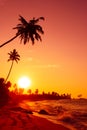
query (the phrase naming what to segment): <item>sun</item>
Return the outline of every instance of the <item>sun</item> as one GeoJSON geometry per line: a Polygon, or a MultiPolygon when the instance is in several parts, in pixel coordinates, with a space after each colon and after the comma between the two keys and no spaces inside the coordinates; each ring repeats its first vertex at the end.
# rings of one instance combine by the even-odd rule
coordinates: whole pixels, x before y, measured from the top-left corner
{"type": "Polygon", "coordinates": [[[26,88],[30,87],[31,83],[31,80],[26,76],[22,76],[24,77],[19,78],[18,82],[18,86],[21,88],[27,89],[26,88]]]}

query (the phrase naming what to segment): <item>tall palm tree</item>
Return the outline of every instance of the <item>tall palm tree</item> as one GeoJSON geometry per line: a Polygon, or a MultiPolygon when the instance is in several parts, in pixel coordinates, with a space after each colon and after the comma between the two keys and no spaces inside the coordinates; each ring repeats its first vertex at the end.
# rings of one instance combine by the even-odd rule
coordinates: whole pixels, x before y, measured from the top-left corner
{"type": "Polygon", "coordinates": [[[40,34],[44,34],[44,32],[41,26],[39,25],[38,24],[39,20],[44,20],[44,17],[40,17],[36,19],[34,17],[31,21],[30,19],[28,23],[21,15],[19,15],[19,19],[20,23],[18,24],[17,25],[17,26],[12,29],[17,29],[17,32],[15,36],[9,40],[4,43],[0,45],[0,48],[7,44],[19,36],[21,40],[21,42],[22,40],[25,45],[28,41],[29,43],[29,40],[31,40],[33,45],[36,38],[37,42],[38,40],[42,41],[41,36],[40,34]]]}
{"type": "Polygon", "coordinates": [[[8,61],[12,61],[12,62],[9,72],[5,81],[6,82],[11,72],[13,66],[14,60],[17,64],[20,59],[20,56],[16,50],[17,49],[12,49],[14,50],[9,52],[11,53],[8,53],[9,57],[8,61]]]}

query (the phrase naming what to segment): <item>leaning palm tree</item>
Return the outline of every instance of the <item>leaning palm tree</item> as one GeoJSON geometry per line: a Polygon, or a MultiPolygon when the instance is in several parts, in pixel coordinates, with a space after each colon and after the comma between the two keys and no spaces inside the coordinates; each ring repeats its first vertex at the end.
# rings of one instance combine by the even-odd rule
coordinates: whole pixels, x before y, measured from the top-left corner
{"type": "Polygon", "coordinates": [[[11,53],[8,53],[9,57],[8,61],[12,61],[12,63],[8,74],[6,80],[5,78],[5,82],[6,82],[11,72],[13,65],[13,64],[15,60],[17,64],[20,59],[20,56],[16,50],[17,49],[12,49],[14,50],[9,52],[11,53]]]}
{"type": "Polygon", "coordinates": [[[44,34],[44,32],[41,26],[39,25],[38,24],[39,20],[44,20],[44,17],[40,17],[36,19],[34,17],[31,21],[30,19],[28,23],[21,15],[19,15],[19,19],[20,23],[18,24],[17,25],[17,26],[12,29],[17,29],[17,32],[15,36],[9,40],[4,43],[0,45],[0,48],[7,44],[19,36],[21,40],[21,42],[22,40],[24,44],[25,44],[30,41],[28,40],[31,40],[33,45],[35,41],[35,38],[38,42],[38,40],[42,41],[41,36],[40,34],[44,34]]]}

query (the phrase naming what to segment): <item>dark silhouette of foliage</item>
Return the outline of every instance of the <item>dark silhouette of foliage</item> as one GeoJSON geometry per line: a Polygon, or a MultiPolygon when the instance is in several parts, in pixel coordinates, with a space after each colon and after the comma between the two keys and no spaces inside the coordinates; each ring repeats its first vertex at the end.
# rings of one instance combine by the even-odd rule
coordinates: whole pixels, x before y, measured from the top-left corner
{"type": "Polygon", "coordinates": [[[13,93],[18,94],[18,88],[17,84],[14,84],[13,87],[13,93]]]}
{"type": "Polygon", "coordinates": [[[25,45],[28,41],[29,42],[30,39],[32,42],[33,45],[36,38],[36,40],[38,40],[42,41],[41,36],[40,34],[44,34],[44,32],[41,26],[37,24],[39,21],[40,20],[44,20],[44,17],[40,17],[36,19],[34,18],[28,22],[25,20],[25,18],[20,15],[19,14],[19,19],[20,23],[18,24],[17,25],[17,26],[12,29],[17,29],[17,32],[15,36],[6,42],[1,45],[0,46],[1,47],[2,47],[10,42],[19,36],[21,40],[21,42],[22,40],[25,45]]]}
{"type": "Polygon", "coordinates": [[[27,92],[30,94],[31,94],[32,90],[30,89],[29,88],[27,92]]]}
{"type": "Polygon", "coordinates": [[[35,91],[36,96],[38,94],[39,90],[37,88],[35,91]]]}
{"type": "Polygon", "coordinates": [[[26,94],[21,94],[19,98],[24,99],[22,100],[27,99],[35,101],[33,100],[37,101],[35,100],[53,100],[66,99],[71,99],[71,94],[65,94],[65,93],[60,95],[59,93],[52,91],[54,92],[49,92],[47,93],[43,91],[40,95],[39,92],[39,91],[37,88],[33,94],[30,88],[27,92],[28,92],[27,96],[26,94]]]}
{"type": "Polygon", "coordinates": [[[8,61],[12,61],[12,62],[9,72],[5,81],[6,82],[11,72],[13,66],[14,60],[17,64],[20,59],[20,56],[16,50],[17,49],[12,49],[14,50],[9,52],[11,53],[8,53],[9,57],[8,61]]]}
{"type": "Polygon", "coordinates": [[[24,90],[24,88],[19,88],[18,90],[18,94],[23,94],[24,90]]]}
{"type": "Polygon", "coordinates": [[[11,87],[11,82],[9,80],[6,84],[5,81],[5,79],[4,78],[0,78],[0,107],[6,105],[6,104],[9,100],[10,99],[9,92],[9,87],[11,87]]]}

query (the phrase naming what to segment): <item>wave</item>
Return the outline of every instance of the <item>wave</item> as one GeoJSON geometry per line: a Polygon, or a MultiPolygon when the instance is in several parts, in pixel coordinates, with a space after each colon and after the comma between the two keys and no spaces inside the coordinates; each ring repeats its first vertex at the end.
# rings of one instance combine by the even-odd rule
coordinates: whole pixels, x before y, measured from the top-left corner
{"type": "Polygon", "coordinates": [[[51,121],[55,123],[60,123],[67,126],[71,127],[71,129],[82,130],[87,130],[87,100],[68,100],[64,99],[66,100],[55,100],[47,101],[49,100],[40,101],[28,102],[30,101],[25,101],[20,104],[20,106],[24,107],[25,104],[25,108],[28,109],[28,108],[32,110],[33,111],[35,115],[44,117],[45,118],[46,118],[51,121]],[[44,114],[38,113],[42,110],[43,110],[49,114],[44,114]]]}

